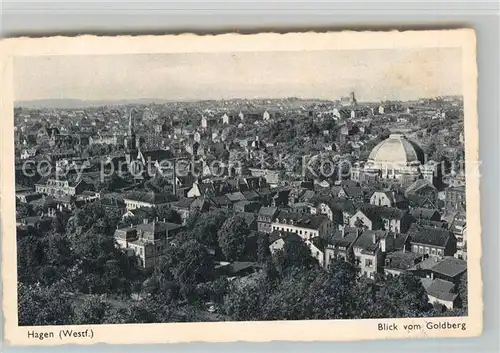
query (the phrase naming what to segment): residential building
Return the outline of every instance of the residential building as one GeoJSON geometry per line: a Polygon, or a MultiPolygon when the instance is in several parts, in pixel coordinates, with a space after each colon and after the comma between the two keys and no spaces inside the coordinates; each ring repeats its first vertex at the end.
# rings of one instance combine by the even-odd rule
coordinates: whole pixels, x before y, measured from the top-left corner
{"type": "Polygon", "coordinates": [[[177,212],[178,212],[181,218],[184,225],[188,219],[190,215],[197,211],[202,212],[207,212],[210,208],[210,203],[203,197],[198,198],[183,198],[178,201],[172,203],[171,208],[177,212]]]}
{"type": "Polygon", "coordinates": [[[465,260],[467,259],[467,227],[466,218],[465,214],[459,213],[455,215],[455,217],[450,225],[450,229],[453,233],[457,241],[457,251],[455,255],[457,258],[465,260]]]}
{"type": "Polygon", "coordinates": [[[325,252],[327,244],[327,240],[324,238],[319,237],[315,237],[304,241],[309,248],[311,252],[311,256],[316,259],[321,267],[325,267],[325,252]]]}
{"type": "Polygon", "coordinates": [[[375,212],[377,212],[383,223],[384,229],[396,233],[406,233],[410,227],[413,220],[410,214],[406,211],[401,210],[396,208],[386,207],[376,207],[375,212]]]}
{"type": "Polygon", "coordinates": [[[375,210],[372,208],[364,208],[366,209],[361,209],[356,212],[349,220],[349,227],[355,227],[362,228],[370,230],[375,230],[382,229],[384,225],[382,220],[375,210]]]}
{"type": "Polygon", "coordinates": [[[181,230],[182,226],[178,224],[166,222],[158,222],[154,221],[116,230],[114,236],[118,247],[127,251],[131,255],[135,255],[139,266],[145,269],[152,269],[160,256],[164,254],[171,241],[181,230]]]}
{"type": "Polygon", "coordinates": [[[176,201],[177,199],[176,197],[170,194],[153,192],[131,192],[123,198],[127,210],[132,210],[137,208],[146,207],[155,207],[176,201]]]}
{"type": "Polygon", "coordinates": [[[354,243],[353,248],[355,264],[359,269],[361,275],[369,278],[374,279],[376,274],[381,272],[383,265],[385,249],[385,244],[380,241],[388,236],[388,232],[380,230],[376,231],[372,230],[364,230],[362,233],[354,243]]]}
{"type": "Polygon", "coordinates": [[[333,262],[338,260],[342,260],[353,263],[354,259],[353,244],[358,238],[360,234],[360,230],[357,228],[344,227],[340,230],[335,230],[333,234],[327,238],[328,241],[325,250],[325,267],[327,267],[333,262]]]}
{"type": "Polygon", "coordinates": [[[279,211],[271,225],[272,230],[282,231],[296,233],[302,238],[306,240],[316,237],[325,237],[332,229],[332,223],[326,216],[318,215],[311,215],[301,214],[283,211],[279,211]]]}
{"type": "Polygon", "coordinates": [[[269,247],[271,254],[273,254],[280,250],[284,248],[286,242],[303,242],[303,239],[295,233],[284,231],[274,230],[269,237],[269,247]]]}
{"type": "Polygon", "coordinates": [[[440,229],[427,227],[413,224],[409,232],[411,239],[411,251],[423,255],[427,255],[433,257],[442,258],[446,256],[453,256],[456,251],[456,239],[452,232],[446,229],[440,229]]]}
{"type": "Polygon", "coordinates": [[[278,212],[278,209],[275,207],[263,207],[259,209],[258,218],[258,231],[264,233],[270,234],[272,231],[272,223],[275,219],[278,212]]]}
{"type": "Polygon", "coordinates": [[[396,276],[409,271],[411,269],[416,265],[422,261],[422,257],[420,254],[407,251],[404,249],[402,250],[393,252],[387,254],[385,259],[384,266],[384,274],[387,276],[396,276]]]}
{"type": "Polygon", "coordinates": [[[396,208],[403,209],[407,209],[408,205],[408,202],[404,196],[400,194],[398,194],[393,191],[375,191],[370,198],[370,204],[377,206],[383,206],[396,208]]]}
{"type": "Polygon", "coordinates": [[[465,213],[466,207],[465,208],[466,201],[465,186],[460,186],[456,187],[452,187],[445,190],[445,207],[446,211],[451,212],[461,212],[465,213]]]}
{"type": "Polygon", "coordinates": [[[421,280],[422,284],[426,291],[429,303],[434,304],[440,304],[444,306],[449,310],[452,310],[458,306],[458,300],[459,298],[456,292],[456,286],[454,283],[440,279],[436,279],[422,278],[421,280]]]}
{"type": "Polygon", "coordinates": [[[420,221],[418,220],[431,221],[437,222],[441,221],[441,215],[436,209],[418,208],[418,207],[413,209],[410,212],[411,216],[414,217],[415,220],[420,221]]]}
{"type": "Polygon", "coordinates": [[[86,190],[91,190],[93,189],[92,185],[88,184],[82,180],[75,181],[52,179],[48,179],[45,184],[35,184],[35,192],[38,193],[59,197],[66,196],[66,195],[73,196],[81,193],[86,190]]]}
{"type": "Polygon", "coordinates": [[[457,285],[459,284],[462,277],[466,275],[467,267],[467,261],[453,257],[446,257],[438,262],[432,267],[430,269],[432,280],[437,278],[451,282],[457,285]]]}

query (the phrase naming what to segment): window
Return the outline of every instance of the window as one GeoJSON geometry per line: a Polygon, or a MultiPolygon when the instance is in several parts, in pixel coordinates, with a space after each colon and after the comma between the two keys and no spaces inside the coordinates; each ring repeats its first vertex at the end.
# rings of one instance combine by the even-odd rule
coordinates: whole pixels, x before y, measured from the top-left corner
{"type": "Polygon", "coordinates": [[[423,247],[421,246],[419,246],[419,253],[423,253],[423,247]]]}
{"type": "Polygon", "coordinates": [[[442,255],[442,249],[437,249],[437,255],[442,255]]]}
{"type": "Polygon", "coordinates": [[[366,259],[365,262],[365,267],[373,267],[373,261],[370,259],[366,259]]]}
{"type": "Polygon", "coordinates": [[[425,253],[428,254],[430,253],[430,251],[429,247],[425,247],[425,253]]]}
{"type": "Polygon", "coordinates": [[[413,244],[412,251],[415,253],[419,252],[418,251],[418,246],[414,245],[413,244]]]}
{"type": "Polygon", "coordinates": [[[434,255],[436,254],[436,249],[434,248],[431,249],[431,254],[434,255]]]}

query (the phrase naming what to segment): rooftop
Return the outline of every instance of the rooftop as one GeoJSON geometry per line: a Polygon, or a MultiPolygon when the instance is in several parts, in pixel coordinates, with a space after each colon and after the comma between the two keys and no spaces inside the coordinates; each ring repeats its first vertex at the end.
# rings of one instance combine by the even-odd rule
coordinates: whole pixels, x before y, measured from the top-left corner
{"type": "Polygon", "coordinates": [[[367,252],[371,253],[377,250],[379,246],[380,239],[385,238],[389,232],[381,230],[365,230],[359,237],[356,241],[354,245],[355,248],[361,248],[363,252],[367,252]]]}
{"type": "Polygon", "coordinates": [[[348,247],[357,239],[359,232],[360,231],[356,228],[345,227],[343,230],[337,230],[328,238],[328,242],[330,245],[342,247],[348,247]]]}
{"type": "Polygon", "coordinates": [[[265,217],[273,217],[277,211],[277,208],[275,207],[261,207],[259,211],[259,215],[265,217]]]}
{"type": "Polygon", "coordinates": [[[387,254],[386,261],[386,268],[390,269],[407,270],[411,269],[416,263],[420,261],[420,255],[418,254],[406,251],[398,251],[391,253],[387,254]]]}
{"type": "Polygon", "coordinates": [[[422,279],[422,283],[428,294],[429,295],[438,299],[449,301],[454,301],[458,295],[452,292],[455,286],[452,282],[447,281],[439,279],[430,280],[429,278],[427,282],[422,279]]]}
{"type": "Polygon", "coordinates": [[[415,208],[410,212],[413,217],[417,218],[430,219],[436,214],[437,210],[417,207],[418,208],[415,208]]]}
{"type": "MultiPolygon", "coordinates": [[[[174,223],[168,222],[159,222],[155,221],[153,222],[140,224],[131,228],[135,228],[144,232],[157,233],[166,231],[170,231],[182,228],[182,225],[174,223]]],[[[131,227],[127,228],[128,229],[131,227]]]]}
{"type": "Polygon", "coordinates": [[[424,227],[413,224],[410,229],[410,233],[412,238],[411,242],[414,243],[429,245],[443,247],[445,247],[452,234],[449,230],[437,228],[424,227]]]}
{"type": "Polygon", "coordinates": [[[432,267],[431,270],[434,272],[453,278],[463,273],[467,270],[467,262],[463,260],[452,257],[447,257],[432,267]]]}
{"type": "Polygon", "coordinates": [[[151,204],[161,204],[178,200],[174,195],[165,193],[149,192],[144,192],[132,191],[125,196],[124,199],[134,201],[143,202],[151,204]]]}
{"type": "Polygon", "coordinates": [[[306,214],[302,213],[290,212],[284,210],[280,210],[273,221],[282,224],[287,224],[292,225],[298,227],[317,230],[324,222],[329,221],[328,217],[320,215],[314,215],[306,214]]]}

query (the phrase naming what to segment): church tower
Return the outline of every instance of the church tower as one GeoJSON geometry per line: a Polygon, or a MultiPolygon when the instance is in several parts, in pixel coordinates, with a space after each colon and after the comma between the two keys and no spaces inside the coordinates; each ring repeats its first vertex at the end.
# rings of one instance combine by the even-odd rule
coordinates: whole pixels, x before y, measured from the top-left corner
{"type": "Polygon", "coordinates": [[[126,146],[125,146],[128,151],[137,150],[139,147],[139,140],[136,135],[135,128],[135,120],[133,114],[136,110],[132,108],[129,113],[128,131],[127,134],[126,142],[126,146]]]}
{"type": "Polygon", "coordinates": [[[129,120],[127,136],[125,140],[125,154],[126,160],[131,169],[132,167],[133,161],[137,160],[138,156],[139,142],[136,136],[135,129],[135,123],[133,113],[135,112],[135,108],[129,111],[129,120]]]}
{"type": "Polygon", "coordinates": [[[135,128],[135,123],[133,115],[134,109],[132,109],[129,113],[128,135],[128,143],[129,145],[127,146],[130,150],[135,148],[136,139],[135,128]]]}
{"type": "Polygon", "coordinates": [[[355,92],[350,92],[349,98],[350,104],[351,106],[355,106],[357,105],[357,101],[355,97],[355,92]]]}

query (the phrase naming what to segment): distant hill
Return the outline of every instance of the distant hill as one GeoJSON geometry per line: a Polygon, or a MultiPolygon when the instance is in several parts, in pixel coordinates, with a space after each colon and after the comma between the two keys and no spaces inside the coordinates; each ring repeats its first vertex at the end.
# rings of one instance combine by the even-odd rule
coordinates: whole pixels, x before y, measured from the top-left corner
{"type": "Polygon", "coordinates": [[[100,101],[90,100],[68,99],[46,99],[38,100],[18,101],[14,103],[15,107],[27,108],[30,109],[45,108],[68,109],[86,108],[93,107],[111,105],[145,104],[157,103],[162,104],[170,101],[163,99],[158,99],[142,98],[144,99],[122,100],[112,100],[108,101],[104,100],[100,101]]]}
{"type": "Polygon", "coordinates": [[[220,100],[203,100],[193,99],[175,100],[147,98],[140,98],[138,99],[106,100],[90,100],[68,99],[51,99],[33,100],[19,101],[15,102],[15,107],[31,109],[42,109],[46,108],[61,109],[80,109],[103,106],[126,105],[146,105],[154,103],[158,104],[175,103],[192,103],[197,102],[203,104],[219,104],[222,102],[240,104],[246,102],[251,102],[262,106],[273,105],[280,103],[282,107],[293,108],[297,108],[303,105],[332,102],[327,100],[307,98],[272,98],[268,99],[262,98],[250,98],[252,99],[239,98],[220,100]]]}

